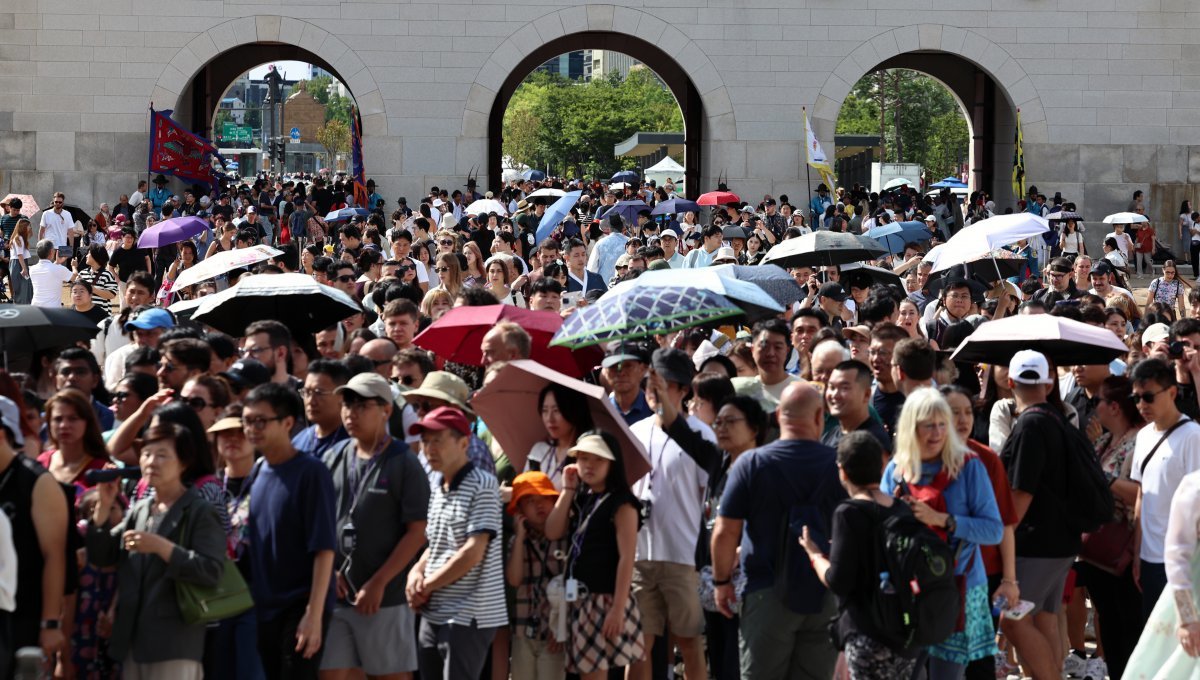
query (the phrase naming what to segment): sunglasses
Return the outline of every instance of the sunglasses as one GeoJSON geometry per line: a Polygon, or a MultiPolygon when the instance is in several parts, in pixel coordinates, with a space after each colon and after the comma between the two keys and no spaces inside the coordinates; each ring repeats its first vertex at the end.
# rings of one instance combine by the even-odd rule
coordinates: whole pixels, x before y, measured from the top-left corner
{"type": "Polygon", "coordinates": [[[455,242],[452,240],[448,239],[438,240],[439,245],[446,246],[453,246],[455,242]]]}
{"type": "Polygon", "coordinates": [[[415,381],[414,377],[409,375],[401,377],[397,379],[393,379],[393,382],[398,382],[406,386],[412,386],[415,381]]]}
{"type": "Polygon", "coordinates": [[[1149,391],[1141,393],[1132,393],[1130,397],[1135,405],[1143,401],[1147,404],[1153,404],[1157,395],[1161,394],[1167,390],[1165,389],[1154,392],[1149,391]]]}
{"type": "Polygon", "coordinates": [[[202,398],[198,397],[192,397],[190,398],[182,399],[181,401],[193,410],[200,410],[213,405],[202,398]]]}
{"type": "Polygon", "coordinates": [[[120,391],[112,393],[113,401],[123,401],[133,395],[128,391],[120,391]]]}
{"type": "Polygon", "coordinates": [[[355,276],[351,275],[343,275],[336,277],[335,281],[346,283],[355,281],[355,276]]]}
{"type": "Polygon", "coordinates": [[[449,267],[435,267],[434,270],[437,273],[445,273],[449,271],[449,267]]]}

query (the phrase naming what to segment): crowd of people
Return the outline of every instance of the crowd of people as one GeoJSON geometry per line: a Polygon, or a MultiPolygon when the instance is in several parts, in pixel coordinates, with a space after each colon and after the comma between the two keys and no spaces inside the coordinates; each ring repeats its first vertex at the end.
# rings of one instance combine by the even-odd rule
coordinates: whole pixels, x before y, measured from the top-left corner
{"type": "MultiPolygon", "coordinates": [[[[172,193],[162,175],[76,222],[58,192],[35,226],[16,197],[0,205],[9,302],[76,310],[97,326],[91,342],[57,346],[50,328],[40,350],[6,352],[0,395],[0,678],[14,672],[29,651],[64,678],[609,678],[804,678],[1191,677],[1200,651],[1196,548],[1200,507],[1200,290],[1160,250],[1152,224],[1114,226],[1102,253],[1089,254],[1076,205],[1036,191],[1002,212],[987,196],[819,187],[799,208],[785,196],[656,214],[675,188],[552,179],[512,181],[498,192],[434,187],[410,209],[404,197],[391,212],[372,184],[364,207],[341,178],[268,179],[172,193]],[[923,224],[899,246],[867,262],[788,267],[796,286],[782,313],[727,320],[611,342],[583,379],[601,386],[625,429],[603,428],[580,391],[554,382],[540,391],[536,412],[506,414],[544,427],[543,440],[528,451],[504,451],[471,397],[534,350],[530,330],[502,321],[482,336],[480,366],[456,363],[413,340],[456,306],[510,305],[570,318],[645,271],[762,264],[774,247],[817,231],[856,233],[912,221],[923,224]],[[304,274],[353,298],[355,312],[311,334],[266,317],[228,334],[190,320],[177,305],[282,272],[304,274]],[[1061,367],[1033,348],[987,364],[950,358],[974,330],[1007,316],[1047,314],[1111,331],[1129,350],[1109,363],[1061,367]],[[1050,217],[1048,231],[1004,246],[994,257],[1017,261],[1011,277],[986,279],[959,267],[934,273],[928,250],[1004,211],[1050,217]],[[175,286],[182,274],[217,254],[261,244],[280,252],[259,264],[175,286]],[[148,250],[137,246],[146,229],[179,215],[204,218],[210,227],[195,237],[148,250]],[[893,558],[898,531],[954,563],[930,574],[893,558]],[[544,225],[544,188],[584,192],[561,224],[544,225]],[[1094,468],[1104,521],[1088,516],[1080,491],[1094,468]],[[949,607],[922,610],[921,586],[951,596],[949,607]],[[1140,304],[1127,276],[1153,277],[1140,304]],[[639,456],[650,471],[634,480],[627,462],[639,456]]],[[[1178,227],[1197,262],[1200,216],[1183,205],[1178,227]]]]}

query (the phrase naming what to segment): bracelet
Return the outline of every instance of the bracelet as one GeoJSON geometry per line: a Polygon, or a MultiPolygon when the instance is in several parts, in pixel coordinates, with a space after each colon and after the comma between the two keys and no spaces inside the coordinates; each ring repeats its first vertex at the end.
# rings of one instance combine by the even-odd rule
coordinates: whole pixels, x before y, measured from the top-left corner
{"type": "Polygon", "coordinates": [[[721,586],[728,585],[732,582],[730,578],[722,579],[718,579],[720,580],[714,578],[712,581],[713,586],[721,586]]]}
{"type": "Polygon", "coordinates": [[[1001,579],[1000,583],[1007,583],[1015,586],[1019,586],[1019,582],[1017,580],[1013,579],[1001,579]]]}
{"type": "Polygon", "coordinates": [[[565,491],[569,490],[570,491],[575,491],[577,490],[577,486],[564,486],[563,489],[565,491]]]}

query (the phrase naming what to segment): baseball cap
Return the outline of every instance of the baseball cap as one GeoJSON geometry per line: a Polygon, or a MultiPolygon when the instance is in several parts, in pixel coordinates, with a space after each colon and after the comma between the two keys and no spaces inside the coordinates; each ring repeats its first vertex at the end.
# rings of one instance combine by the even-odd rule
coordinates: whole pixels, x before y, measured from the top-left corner
{"type": "Polygon", "coordinates": [[[848,338],[853,335],[859,336],[867,340],[870,340],[871,332],[871,328],[865,325],[857,325],[855,326],[847,326],[842,329],[842,334],[843,338],[848,338]]]}
{"type": "Polygon", "coordinates": [[[1166,324],[1161,322],[1152,324],[1143,331],[1142,338],[1142,344],[1144,345],[1156,342],[1168,341],[1170,334],[1170,329],[1166,324]]]}
{"type": "Polygon", "coordinates": [[[673,348],[658,348],[653,353],[651,363],[654,370],[666,380],[681,385],[690,385],[695,371],[695,366],[684,351],[673,348]]]}
{"type": "Polygon", "coordinates": [[[664,259],[658,259],[650,262],[647,268],[651,271],[666,270],[671,269],[670,263],[664,259]]]}
{"type": "Polygon", "coordinates": [[[466,417],[460,409],[452,406],[440,406],[427,413],[426,416],[409,428],[409,435],[419,435],[427,431],[440,431],[451,429],[463,435],[470,434],[470,425],[466,417]]]}
{"type": "Polygon", "coordinates": [[[270,370],[260,361],[250,358],[245,358],[234,363],[229,370],[218,374],[233,383],[236,389],[241,390],[249,389],[268,382],[271,376],[270,370]]]}
{"type": "Polygon", "coordinates": [[[125,329],[127,331],[134,329],[149,330],[160,328],[166,329],[174,327],[175,323],[173,317],[167,310],[159,308],[151,308],[138,313],[135,317],[126,322],[125,329]]]}
{"type": "Polygon", "coordinates": [[[1114,271],[1110,263],[1107,260],[1101,259],[1094,262],[1089,274],[1089,275],[1104,274],[1110,274],[1114,271]]]}
{"type": "Polygon", "coordinates": [[[556,498],[559,494],[553,483],[545,473],[538,471],[530,471],[518,475],[512,482],[511,500],[506,509],[508,514],[516,514],[520,501],[526,497],[541,496],[556,498]]]}
{"type": "Polygon", "coordinates": [[[255,207],[252,205],[246,208],[246,213],[248,214],[257,212],[255,207]]]}
{"type": "Polygon", "coordinates": [[[636,361],[644,363],[649,363],[649,356],[645,349],[636,343],[619,342],[613,345],[601,363],[601,368],[608,368],[627,361],[636,361]]]}
{"type": "Polygon", "coordinates": [[[346,392],[352,392],[360,397],[377,399],[387,404],[393,402],[393,394],[389,382],[378,373],[361,373],[356,375],[346,384],[338,387],[334,390],[335,394],[342,394],[346,392]]]}
{"type": "Polygon", "coordinates": [[[614,462],[617,459],[614,453],[608,446],[600,435],[594,434],[590,434],[579,438],[573,447],[569,450],[569,454],[573,455],[579,452],[586,452],[614,462]]]}
{"type": "Polygon", "coordinates": [[[1015,382],[1020,384],[1031,385],[1041,384],[1046,385],[1052,384],[1048,362],[1043,354],[1034,350],[1023,350],[1016,353],[1010,361],[1009,366],[1009,377],[1015,382]]]}
{"type": "Polygon", "coordinates": [[[24,438],[21,432],[20,425],[20,414],[19,409],[16,403],[7,397],[0,396],[0,424],[10,432],[13,441],[16,446],[22,446],[24,443],[24,438]]]}
{"type": "Polygon", "coordinates": [[[818,295],[822,297],[827,297],[835,300],[842,303],[846,298],[846,294],[841,285],[835,282],[825,282],[818,290],[818,295]]]}
{"type": "Polygon", "coordinates": [[[212,426],[207,429],[207,433],[214,434],[224,431],[233,430],[240,430],[244,428],[241,418],[232,416],[223,418],[215,422],[212,426]]]}

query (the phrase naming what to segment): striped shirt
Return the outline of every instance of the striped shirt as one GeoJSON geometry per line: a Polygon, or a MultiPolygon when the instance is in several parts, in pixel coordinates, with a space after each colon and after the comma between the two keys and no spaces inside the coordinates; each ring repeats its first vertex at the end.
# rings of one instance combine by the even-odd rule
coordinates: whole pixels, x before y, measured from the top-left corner
{"type": "Polygon", "coordinates": [[[453,558],[473,534],[485,534],[490,538],[483,559],[458,580],[435,591],[421,613],[424,619],[435,625],[451,624],[492,628],[508,625],[503,579],[504,568],[500,538],[501,528],[501,506],[497,478],[468,462],[450,482],[448,489],[440,483],[431,487],[426,534],[428,542],[425,575],[427,579],[453,558]]]}
{"type": "Polygon", "coordinates": [[[97,291],[107,291],[116,295],[118,291],[118,284],[112,273],[106,268],[98,272],[90,267],[79,272],[79,279],[87,281],[93,286],[92,298],[93,304],[99,308],[106,314],[111,314],[110,300],[97,295],[97,291]]]}

